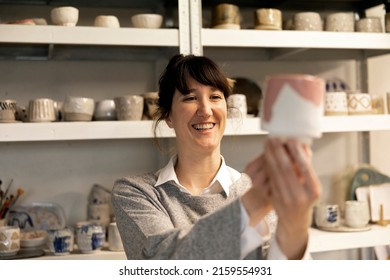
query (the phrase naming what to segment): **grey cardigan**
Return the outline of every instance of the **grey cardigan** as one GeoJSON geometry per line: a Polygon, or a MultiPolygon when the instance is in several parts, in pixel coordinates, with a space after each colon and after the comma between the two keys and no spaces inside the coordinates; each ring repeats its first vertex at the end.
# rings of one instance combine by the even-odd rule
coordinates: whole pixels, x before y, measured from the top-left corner
{"type": "MultiPolygon", "coordinates": [[[[154,186],[158,176],[152,172],[141,176],[133,176],[117,180],[114,185],[112,192],[112,200],[114,212],[126,255],[128,259],[240,259],[240,245],[241,217],[238,197],[251,186],[250,178],[244,174],[231,186],[229,198],[223,193],[196,196],[181,191],[175,182],[170,181],[156,187],[154,186]]],[[[248,255],[248,259],[260,258],[262,251],[257,249],[248,255]]]]}

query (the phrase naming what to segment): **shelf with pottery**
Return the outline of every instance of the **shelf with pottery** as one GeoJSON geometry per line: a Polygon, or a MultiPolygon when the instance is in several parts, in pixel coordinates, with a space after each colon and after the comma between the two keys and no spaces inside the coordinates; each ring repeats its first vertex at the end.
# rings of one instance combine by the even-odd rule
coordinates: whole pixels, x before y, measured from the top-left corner
{"type": "Polygon", "coordinates": [[[363,231],[337,232],[333,232],[325,231],[314,228],[310,228],[310,238],[311,238],[309,250],[312,253],[329,251],[342,250],[358,248],[362,248],[379,246],[390,245],[390,226],[370,225],[370,229],[363,231]]]}
{"type": "MultiPolygon", "coordinates": [[[[201,31],[202,44],[206,52],[213,48],[243,48],[247,51],[250,48],[269,48],[274,50],[270,57],[273,59],[283,59],[296,56],[303,52],[319,50],[326,50],[329,55],[336,55],[343,50],[341,57],[345,59],[353,56],[361,59],[361,51],[365,51],[365,56],[373,56],[385,54],[390,52],[390,35],[386,33],[341,32],[315,31],[298,31],[290,30],[278,31],[266,30],[244,29],[239,30],[225,29],[215,29],[203,28],[201,31]]],[[[313,57],[318,60],[319,56],[313,57]]]]}
{"type": "Polygon", "coordinates": [[[88,45],[111,46],[138,46],[161,47],[179,47],[179,33],[178,29],[167,29],[163,28],[157,29],[135,28],[105,28],[89,26],[81,26],[69,27],[49,25],[44,26],[18,25],[14,25],[0,24],[0,44],[50,44],[73,45],[88,45]]]}
{"type": "MultiPolygon", "coordinates": [[[[81,122],[64,122],[42,123],[6,123],[0,124],[0,142],[18,142],[41,141],[82,140],[117,139],[126,139],[153,138],[153,121],[142,120],[144,121],[103,121],[81,122]]],[[[390,115],[357,115],[355,116],[331,116],[323,118],[322,129],[323,133],[342,132],[381,131],[390,130],[390,115]]],[[[226,130],[225,135],[231,136],[240,135],[264,135],[268,133],[260,129],[260,118],[235,119],[229,119],[226,130]]],[[[158,128],[157,133],[158,137],[174,137],[174,133],[163,121],[158,128]]]]}
{"type": "Polygon", "coordinates": [[[104,249],[101,250],[93,253],[88,254],[79,252],[73,252],[67,255],[59,256],[52,254],[47,254],[43,256],[34,259],[43,260],[125,260],[127,259],[124,251],[111,251],[104,249]]]}

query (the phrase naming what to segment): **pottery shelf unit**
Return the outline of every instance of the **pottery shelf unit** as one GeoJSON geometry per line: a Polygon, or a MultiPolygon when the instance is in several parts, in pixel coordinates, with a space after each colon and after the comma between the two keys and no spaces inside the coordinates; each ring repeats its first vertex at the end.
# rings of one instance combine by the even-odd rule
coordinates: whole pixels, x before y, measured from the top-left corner
{"type": "MultiPolygon", "coordinates": [[[[153,121],[146,120],[140,121],[103,121],[81,122],[63,122],[41,123],[12,123],[0,124],[0,142],[20,142],[43,141],[93,140],[108,139],[136,139],[153,138],[153,121]]],[[[327,116],[323,117],[322,128],[322,133],[353,132],[385,131],[390,130],[390,115],[358,115],[356,116],[327,116]]],[[[265,135],[268,133],[260,128],[261,119],[257,117],[253,118],[235,119],[228,120],[225,136],[251,135],[265,135]]],[[[157,136],[163,138],[170,138],[175,137],[173,130],[169,128],[165,123],[160,123],[157,132],[157,136]]]]}

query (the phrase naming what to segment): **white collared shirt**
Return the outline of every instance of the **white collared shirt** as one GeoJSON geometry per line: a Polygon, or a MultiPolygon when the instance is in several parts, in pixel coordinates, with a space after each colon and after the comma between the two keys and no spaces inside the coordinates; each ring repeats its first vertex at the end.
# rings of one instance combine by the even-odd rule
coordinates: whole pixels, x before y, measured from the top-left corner
{"type": "MultiPolygon", "coordinates": [[[[241,259],[245,258],[249,253],[270,239],[270,232],[269,227],[265,220],[261,222],[255,227],[251,227],[249,224],[249,218],[246,210],[241,203],[241,249],[241,259]]],[[[234,169],[226,165],[224,158],[221,156],[222,162],[217,174],[208,187],[204,189],[200,195],[218,193],[222,190],[229,196],[230,186],[241,177],[241,173],[234,169]]],[[[155,187],[169,181],[173,181],[178,184],[183,192],[189,192],[185,187],[181,185],[175,173],[174,166],[177,160],[177,154],[170,159],[167,165],[158,171],[157,172],[158,178],[155,187]]],[[[272,242],[268,257],[270,259],[286,259],[286,258],[277,245],[276,242],[272,242]]]]}

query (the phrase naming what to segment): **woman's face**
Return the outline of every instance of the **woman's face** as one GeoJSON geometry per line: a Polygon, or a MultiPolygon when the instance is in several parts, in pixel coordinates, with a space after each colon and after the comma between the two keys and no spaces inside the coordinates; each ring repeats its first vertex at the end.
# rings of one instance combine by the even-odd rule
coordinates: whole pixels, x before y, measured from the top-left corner
{"type": "Polygon", "coordinates": [[[227,104],[223,92],[215,88],[201,84],[191,78],[189,82],[190,93],[184,96],[176,89],[173,99],[171,112],[169,116],[166,120],[168,126],[174,129],[176,134],[177,140],[178,151],[183,150],[188,151],[193,150],[198,152],[200,147],[202,150],[212,151],[220,147],[220,143],[226,126],[227,108],[227,104]]]}

